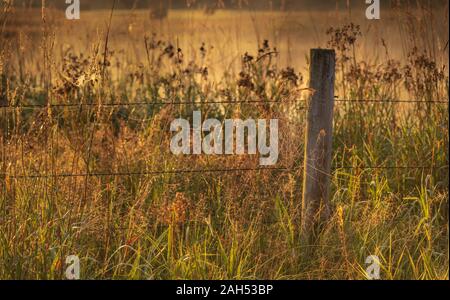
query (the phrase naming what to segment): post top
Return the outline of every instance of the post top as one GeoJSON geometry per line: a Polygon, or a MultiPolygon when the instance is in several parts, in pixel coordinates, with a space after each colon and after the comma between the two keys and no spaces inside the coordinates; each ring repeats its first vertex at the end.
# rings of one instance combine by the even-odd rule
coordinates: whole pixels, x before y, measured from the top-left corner
{"type": "Polygon", "coordinates": [[[311,51],[311,53],[326,54],[335,54],[335,50],[333,49],[314,48],[312,48],[311,51]]]}

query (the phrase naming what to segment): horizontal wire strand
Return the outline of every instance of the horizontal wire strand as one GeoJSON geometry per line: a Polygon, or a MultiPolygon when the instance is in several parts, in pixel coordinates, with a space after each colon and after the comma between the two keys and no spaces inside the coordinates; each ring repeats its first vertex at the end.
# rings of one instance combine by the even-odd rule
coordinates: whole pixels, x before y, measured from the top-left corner
{"type": "MultiPolygon", "coordinates": [[[[109,107],[132,106],[148,106],[171,105],[203,105],[226,104],[276,104],[297,103],[306,102],[306,100],[292,100],[284,101],[270,100],[266,101],[254,100],[241,100],[239,101],[219,101],[197,102],[187,102],[181,101],[173,102],[169,101],[163,102],[135,102],[123,103],[125,102],[117,103],[90,103],[68,104],[40,104],[18,105],[0,105],[0,108],[7,109],[20,109],[18,108],[26,109],[56,107],[82,107],[84,106],[91,107],[95,106],[100,107],[109,107]]],[[[422,100],[393,100],[371,99],[335,99],[335,102],[346,103],[378,103],[382,104],[397,103],[412,103],[435,104],[448,104],[449,100],[432,100],[428,101],[422,100]]]]}
{"type": "MultiPolygon", "coordinates": [[[[111,176],[115,177],[138,176],[156,175],[175,174],[200,173],[225,173],[240,172],[263,171],[270,171],[293,172],[304,169],[303,167],[295,168],[275,167],[277,168],[230,168],[208,169],[177,170],[161,170],[137,172],[119,172],[115,173],[111,172],[101,172],[83,173],[77,174],[73,173],[53,174],[13,175],[2,173],[0,175],[6,177],[13,179],[23,179],[56,178],[85,177],[106,177],[111,176]]],[[[394,169],[440,169],[449,168],[449,164],[444,166],[338,166],[334,167],[335,170],[346,169],[385,169],[389,170],[394,169]]]]}
{"type": "Polygon", "coordinates": [[[423,100],[392,100],[372,99],[364,99],[360,100],[356,99],[335,99],[335,102],[341,102],[346,103],[344,102],[355,103],[382,103],[380,104],[386,103],[384,104],[393,103],[414,103],[433,104],[447,104],[450,102],[447,100],[429,100],[431,101],[423,100]]]}
{"type": "Polygon", "coordinates": [[[19,105],[4,105],[0,106],[0,108],[7,108],[11,109],[20,108],[36,108],[59,107],[81,107],[86,106],[91,107],[95,106],[100,107],[109,107],[132,106],[148,106],[171,105],[203,105],[226,104],[273,104],[300,103],[305,101],[303,100],[294,100],[282,101],[270,100],[266,101],[254,100],[243,100],[239,101],[219,101],[197,102],[186,102],[182,101],[172,102],[169,101],[165,102],[133,102],[125,103],[127,102],[113,103],[90,103],[68,104],[41,104],[19,105]]]}

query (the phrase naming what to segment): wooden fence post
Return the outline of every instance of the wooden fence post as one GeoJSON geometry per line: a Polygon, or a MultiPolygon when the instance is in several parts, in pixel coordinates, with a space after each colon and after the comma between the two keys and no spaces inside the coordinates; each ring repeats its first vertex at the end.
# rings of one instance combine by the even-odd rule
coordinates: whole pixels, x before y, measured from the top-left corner
{"type": "Polygon", "coordinates": [[[315,228],[318,221],[326,219],[330,213],[330,203],[329,203],[332,150],[332,133],[334,101],[335,67],[335,51],[324,49],[311,49],[310,58],[310,87],[312,90],[312,95],[309,102],[307,114],[307,122],[305,148],[303,190],[302,217],[302,231],[306,238],[310,238],[315,232],[315,228]]]}

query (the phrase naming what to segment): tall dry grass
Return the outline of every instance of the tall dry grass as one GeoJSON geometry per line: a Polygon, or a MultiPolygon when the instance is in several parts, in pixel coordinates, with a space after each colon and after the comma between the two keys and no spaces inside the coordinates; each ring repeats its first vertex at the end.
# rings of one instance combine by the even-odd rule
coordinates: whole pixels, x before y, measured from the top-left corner
{"type": "MultiPolygon", "coordinates": [[[[402,58],[396,58],[385,39],[383,54],[372,59],[362,55],[366,42],[364,29],[349,21],[317,34],[338,52],[337,93],[343,100],[380,99],[384,103],[338,102],[335,115],[332,185],[333,214],[313,245],[303,244],[299,228],[300,216],[304,128],[307,78],[279,59],[288,52],[261,38],[256,52],[243,48],[234,71],[216,66],[211,56],[219,50],[227,60],[227,48],[218,49],[205,42],[185,50],[175,35],[141,34],[139,44],[130,43],[123,52],[115,49],[114,39],[120,30],[115,27],[116,18],[129,12],[114,12],[110,34],[104,25],[83,44],[63,45],[58,38],[59,27],[53,25],[52,12],[43,10],[37,45],[25,29],[12,35],[2,31],[0,48],[1,100],[3,105],[29,105],[25,108],[1,108],[0,278],[5,279],[64,279],[66,256],[74,254],[81,257],[81,278],[103,279],[365,279],[365,257],[375,254],[381,258],[383,279],[448,279],[448,104],[429,104],[429,100],[448,99],[448,51],[437,28],[430,28],[430,10],[414,11],[415,18],[400,5],[396,21],[405,29],[402,58]],[[194,110],[201,110],[204,117],[280,118],[280,165],[294,171],[288,172],[275,171],[141,174],[153,170],[248,168],[258,167],[257,156],[216,157],[200,156],[177,157],[170,153],[170,121],[181,116],[189,118],[194,110]],[[389,103],[402,97],[422,101],[418,103],[389,103]],[[418,28],[434,36],[419,41],[418,28]],[[210,104],[215,101],[237,101],[250,103],[210,104]],[[149,105],[118,105],[143,101],[149,105]],[[366,168],[369,166],[390,166],[399,168],[366,168]],[[95,174],[91,176],[68,176],[64,174],[95,174]],[[213,71],[223,71],[223,76],[212,76],[213,71]],[[166,104],[169,102],[193,102],[193,104],[166,104]]],[[[1,23],[6,24],[12,8],[4,5],[1,23]]]]}

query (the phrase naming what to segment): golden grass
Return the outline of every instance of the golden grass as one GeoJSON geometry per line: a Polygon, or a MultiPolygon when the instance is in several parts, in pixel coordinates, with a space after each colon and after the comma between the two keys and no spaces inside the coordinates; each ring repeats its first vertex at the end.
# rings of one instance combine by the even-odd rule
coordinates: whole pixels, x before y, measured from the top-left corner
{"type": "MultiPolygon", "coordinates": [[[[326,47],[331,35],[326,33],[325,15],[337,14],[320,12],[288,13],[220,12],[210,17],[195,11],[170,12],[169,19],[161,22],[148,20],[148,11],[116,11],[114,15],[107,49],[104,53],[108,12],[84,12],[81,20],[73,23],[61,19],[56,11],[48,11],[45,25],[39,13],[29,11],[23,16],[9,21],[2,32],[0,51],[2,105],[53,104],[96,104],[91,106],[1,109],[0,202],[0,279],[64,279],[65,256],[74,254],[81,257],[81,278],[101,279],[365,279],[365,257],[376,254],[382,261],[382,279],[448,279],[448,104],[338,103],[336,107],[332,182],[333,214],[314,244],[305,244],[299,231],[305,111],[292,101],[305,99],[307,49],[319,46],[326,47]],[[280,117],[280,166],[292,168],[291,172],[270,171],[112,176],[54,177],[59,174],[110,173],[136,173],[156,170],[258,167],[258,159],[252,156],[214,157],[197,156],[177,157],[170,153],[168,125],[175,117],[192,115],[194,109],[202,109],[202,114],[223,119],[227,117],[280,117]],[[240,62],[244,52],[257,57],[255,45],[261,48],[264,39],[269,39],[271,49],[263,49],[263,54],[277,48],[278,55],[271,54],[258,61],[240,62]],[[212,105],[208,101],[260,100],[264,104],[212,105]],[[146,101],[154,105],[110,107],[106,103],[146,101]],[[364,166],[428,166],[432,168],[369,169],[364,166]],[[163,105],[166,100],[198,102],[192,105],[163,105]],[[34,174],[48,175],[42,178],[17,178],[34,174]],[[292,77],[288,66],[295,67],[297,78],[292,77]],[[174,45],[175,53],[171,54],[168,45],[174,45]],[[204,41],[206,52],[199,50],[204,41]]],[[[372,98],[390,100],[405,97],[421,101],[448,98],[448,50],[444,49],[443,36],[448,38],[448,26],[441,21],[431,20],[437,26],[432,30],[419,19],[389,19],[383,26],[360,20],[362,35],[355,44],[355,52],[339,51],[337,95],[349,99],[372,98]],[[420,40],[413,34],[417,28],[433,31],[433,38],[420,40]],[[402,24],[402,35],[390,33],[397,24],[402,24]]],[[[338,13],[336,24],[347,24],[349,19],[338,13]]],[[[335,39],[333,47],[342,46],[345,41],[335,39]]],[[[391,16],[401,17],[401,8],[391,16]]]]}

